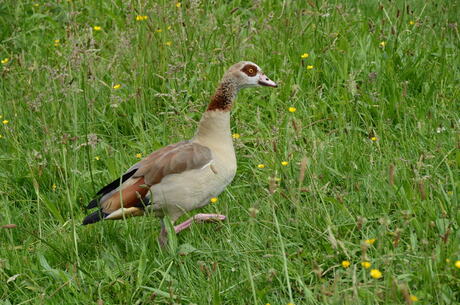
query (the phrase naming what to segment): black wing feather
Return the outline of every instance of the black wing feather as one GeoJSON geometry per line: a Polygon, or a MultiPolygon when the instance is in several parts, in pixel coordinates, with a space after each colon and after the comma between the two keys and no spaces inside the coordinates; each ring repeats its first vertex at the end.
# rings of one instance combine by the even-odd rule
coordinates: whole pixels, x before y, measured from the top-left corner
{"type": "Polygon", "coordinates": [[[136,168],[131,171],[124,174],[121,178],[121,182],[120,183],[120,178],[116,179],[112,182],[101,189],[97,192],[97,195],[103,195],[108,193],[117,188],[123,183],[131,177],[138,169],[136,168]]]}
{"type": "MultiPolygon", "coordinates": [[[[113,181],[109,184],[105,186],[97,192],[97,198],[96,198],[89,202],[89,203],[86,208],[91,209],[97,207],[99,203],[100,197],[114,190],[131,177],[138,169],[137,167],[129,172],[126,173],[122,175],[122,177],[117,179],[113,181]]],[[[92,215],[95,213],[91,214],[92,215]]]]}
{"type": "Polygon", "coordinates": [[[107,217],[108,215],[109,214],[105,213],[100,209],[101,210],[98,210],[85,217],[82,223],[82,225],[86,225],[90,224],[95,223],[107,217]]]}

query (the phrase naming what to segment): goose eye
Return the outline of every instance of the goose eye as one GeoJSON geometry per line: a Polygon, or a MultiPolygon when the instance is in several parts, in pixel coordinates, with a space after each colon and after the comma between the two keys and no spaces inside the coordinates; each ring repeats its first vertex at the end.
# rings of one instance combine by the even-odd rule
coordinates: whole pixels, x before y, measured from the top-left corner
{"type": "Polygon", "coordinates": [[[253,65],[250,64],[246,65],[240,70],[250,77],[256,76],[257,72],[257,68],[253,65]]]}

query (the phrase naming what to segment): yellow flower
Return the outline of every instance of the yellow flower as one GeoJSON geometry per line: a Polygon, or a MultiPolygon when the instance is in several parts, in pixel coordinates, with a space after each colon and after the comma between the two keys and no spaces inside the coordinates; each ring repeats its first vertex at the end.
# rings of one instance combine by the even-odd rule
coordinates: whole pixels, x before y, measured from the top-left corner
{"type": "Polygon", "coordinates": [[[39,5],[39,3],[34,3],[33,5],[34,7],[38,7],[39,5]]]}
{"type": "Polygon", "coordinates": [[[365,262],[361,262],[362,267],[364,267],[366,269],[370,268],[372,264],[370,262],[364,261],[365,262]]]}
{"type": "Polygon", "coordinates": [[[117,89],[121,88],[121,84],[115,84],[113,87],[113,89],[117,90],[117,89]]]}
{"type": "Polygon", "coordinates": [[[5,125],[9,123],[9,121],[8,120],[4,120],[1,122],[5,125]]]}
{"type": "Polygon", "coordinates": [[[172,42],[171,41],[167,41],[165,44],[165,45],[170,46],[172,45],[172,42]]]}
{"type": "Polygon", "coordinates": [[[2,65],[3,64],[7,64],[9,62],[9,58],[5,58],[1,60],[2,65]]]}
{"type": "Polygon", "coordinates": [[[306,69],[307,67],[307,70],[310,70],[314,68],[314,66],[312,65],[307,65],[306,69]]]}
{"type": "Polygon", "coordinates": [[[239,139],[240,138],[240,134],[236,133],[234,133],[233,135],[232,133],[232,138],[235,139],[239,139]]]}
{"type": "Polygon", "coordinates": [[[214,197],[210,199],[211,204],[212,203],[216,203],[218,200],[218,198],[216,197],[214,197]]]}
{"type": "Polygon", "coordinates": [[[286,305],[296,305],[294,303],[290,302],[286,305]]]}
{"type": "Polygon", "coordinates": [[[417,302],[419,299],[414,295],[410,295],[410,297],[409,297],[412,302],[417,302]]]}
{"type": "Polygon", "coordinates": [[[54,46],[57,47],[60,45],[60,40],[59,39],[55,39],[54,42],[54,46]]]}
{"type": "Polygon", "coordinates": [[[99,161],[101,159],[99,158],[101,157],[97,156],[96,155],[95,160],[99,161]]]}
{"type": "Polygon", "coordinates": [[[378,139],[378,138],[374,136],[370,138],[373,142],[377,141],[378,139]]]}
{"type": "Polygon", "coordinates": [[[167,30],[171,30],[171,28],[173,27],[169,26],[168,25],[167,30]]]}
{"type": "Polygon", "coordinates": [[[142,154],[141,153],[137,153],[136,156],[136,158],[140,158],[138,159],[142,158],[142,154]]]}
{"type": "Polygon", "coordinates": [[[57,187],[57,185],[53,183],[52,188],[53,191],[55,191],[57,187]]]}
{"type": "Polygon", "coordinates": [[[143,21],[148,19],[148,16],[144,15],[139,15],[137,16],[136,17],[136,21],[143,21]]]}
{"type": "Polygon", "coordinates": [[[455,267],[458,268],[460,268],[460,260],[457,260],[455,263],[455,267]]]}
{"type": "Polygon", "coordinates": [[[341,262],[341,264],[343,268],[348,268],[349,267],[351,263],[349,261],[345,260],[341,262]]]}
{"type": "Polygon", "coordinates": [[[181,3],[179,2],[177,2],[176,5],[177,8],[180,8],[181,7],[181,3]]]}
{"type": "Polygon", "coordinates": [[[309,57],[309,54],[307,53],[305,53],[301,55],[301,58],[304,59],[309,57]]]}
{"type": "Polygon", "coordinates": [[[162,29],[156,29],[156,32],[161,33],[162,31],[162,29]]]}
{"type": "Polygon", "coordinates": [[[292,113],[296,112],[297,109],[294,107],[290,107],[289,106],[288,111],[292,113]]]}
{"type": "Polygon", "coordinates": [[[370,272],[370,276],[374,278],[374,279],[378,279],[382,277],[382,273],[377,269],[372,269],[370,272]]]}
{"type": "Polygon", "coordinates": [[[410,21],[409,22],[410,25],[414,25],[416,23],[412,20],[410,21]]]}
{"type": "Polygon", "coordinates": [[[386,46],[386,42],[384,41],[383,41],[379,43],[379,46],[383,48],[384,47],[386,46]]]}
{"type": "Polygon", "coordinates": [[[265,165],[263,164],[259,164],[256,166],[260,169],[266,168],[265,167],[265,165]]]}
{"type": "Polygon", "coordinates": [[[96,31],[101,31],[102,30],[101,26],[93,26],[93,29],[96,31]]]}
{"type": "Polygon", "coordinates": [[[287,161],[282,161],[281,164],[282,166],[286,166],[290,163],[287,161]]]}
{"type": "Polygon", "coordinates": [[[373,245],[375,243],[376,239],[374,238],[369,239],[365,240],[365,243],[369,245],[373,245]]]}

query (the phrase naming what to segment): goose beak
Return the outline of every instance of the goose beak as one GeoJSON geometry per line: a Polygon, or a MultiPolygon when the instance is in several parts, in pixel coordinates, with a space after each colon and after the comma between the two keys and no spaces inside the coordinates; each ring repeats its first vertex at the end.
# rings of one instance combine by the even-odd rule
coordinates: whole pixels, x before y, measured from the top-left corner
{"type": "Polygon", "coordinates": [[[268,78],[265,74],[261,73],[259,76],[258,84],[262,86],[277,87],[277,84],[273,81],[268,78]]]}

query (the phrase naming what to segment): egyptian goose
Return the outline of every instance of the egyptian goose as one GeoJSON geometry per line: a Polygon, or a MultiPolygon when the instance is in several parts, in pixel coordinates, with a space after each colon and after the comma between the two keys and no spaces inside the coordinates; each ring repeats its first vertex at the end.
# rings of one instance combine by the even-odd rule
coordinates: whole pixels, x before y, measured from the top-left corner
{"type": "MultiPolygon", "coordinates": [[[[232,66],[224,75],[218,87],[201,119],[196,134],[192,139],[169,145],[154,152],[129,168],[123,175],[98,191],[97,197],[88,204],[87,209],[100,208],[86,217],[83,221],[83,225],[91,224],[104,219],[122,219],[129,216],[140,216],[147,212],[151,211],[161,218],[161,230],[159,241],[163,246],[167,241],[167,235],[163,217],[167,215],[173,223],[181,216],[187,212],[207,205],[212,197],[217,197],[234,178],[237,166],[230,127],[230,111],[234,100],[239,90],[243,88],[261,86],[277,87],[276,83],[269,79],[255,63],[243,61],[232,66]]],[[[215,214],[198,214],[174,228],[177,233],[189,227],[194,221],[223,220],[226,216],[215,214]]]]}

